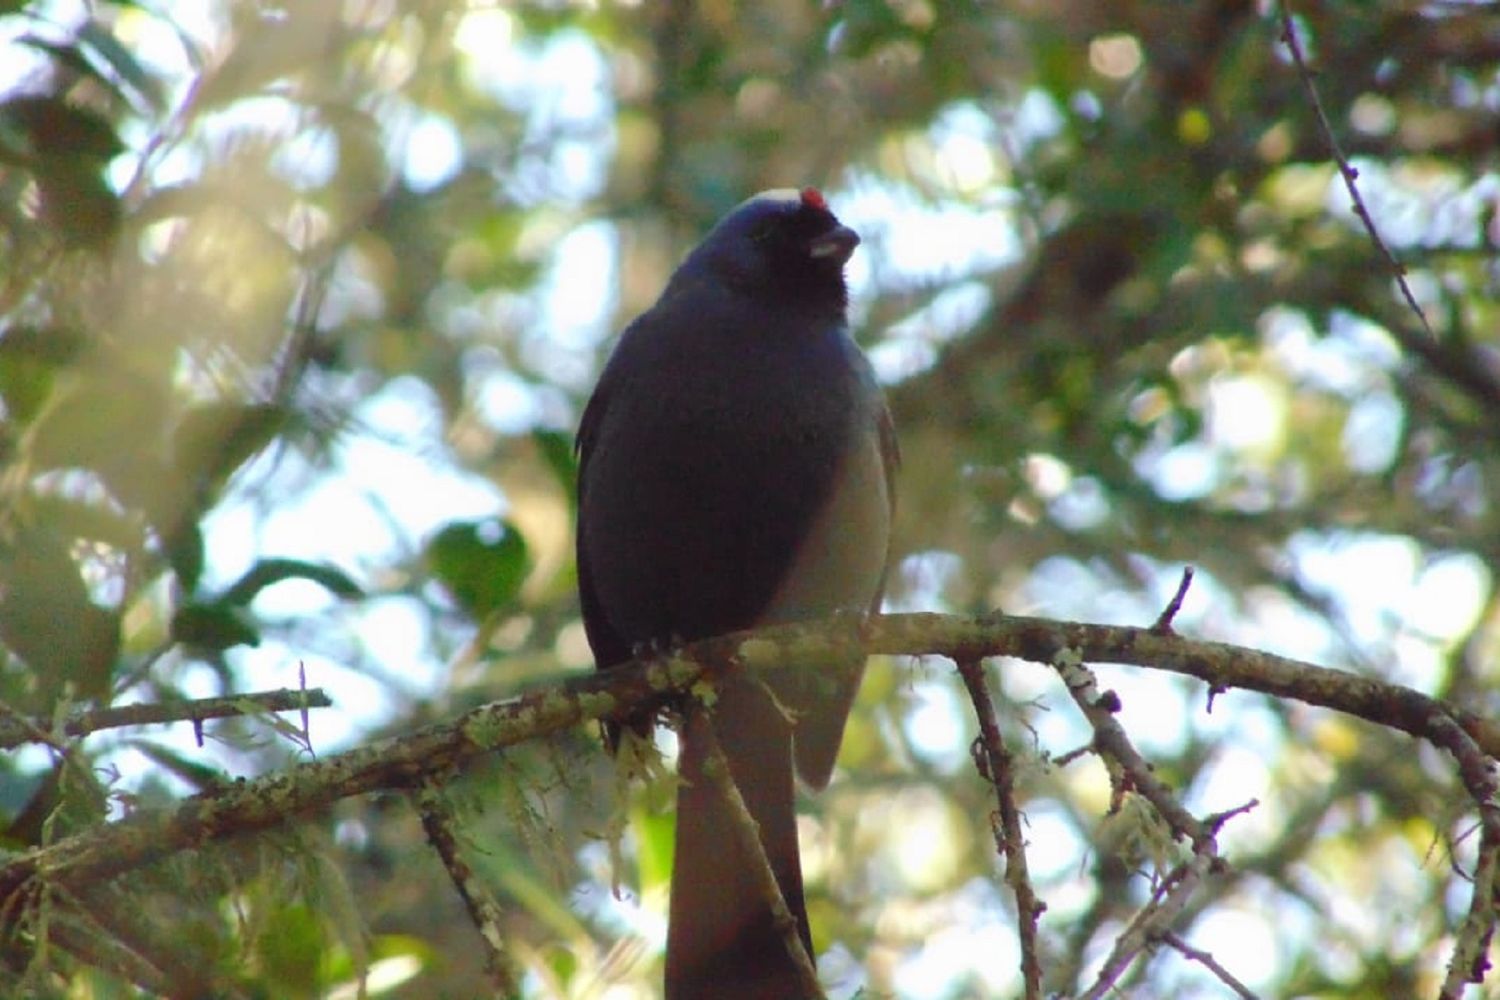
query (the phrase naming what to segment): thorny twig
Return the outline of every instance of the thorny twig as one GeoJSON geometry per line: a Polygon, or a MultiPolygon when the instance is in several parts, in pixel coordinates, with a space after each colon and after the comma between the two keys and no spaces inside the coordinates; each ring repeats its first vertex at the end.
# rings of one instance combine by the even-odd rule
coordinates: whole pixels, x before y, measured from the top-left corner
{"type": "MultiPolygon", "coordinates": [[[[283,689],[174,702],[145,703],[88,710],[66,717],[59,728],[63,736],[85,736],[99,731],[130,726],[157,725],[188,721],[197,726],[209,719],[244,716],[259,712],[269,713],[331,707],[332,701],[321,688],[296,690],[283,689]]],[[[0,719],[0,749],[8,749],[29,742],[45,742],[56,747],[55,734],[43,723],[18,716],[0,719]]]]}

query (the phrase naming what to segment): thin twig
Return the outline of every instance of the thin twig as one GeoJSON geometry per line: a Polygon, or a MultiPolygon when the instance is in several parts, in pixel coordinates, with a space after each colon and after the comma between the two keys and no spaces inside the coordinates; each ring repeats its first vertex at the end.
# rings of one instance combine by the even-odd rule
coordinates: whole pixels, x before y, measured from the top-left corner
{"type": "Polygon", "coordinates": [[[1445,715],[1438,715],[1430,722],[1430,739],[1455,757],[1460,778],[1479,811],[1481,833],[1472,881],[1470,906],[1458,933],[1439,996],[1440,1000],[1458,1000],[1468,983],[1482,983],[1490,967],[1489,952],[1496,928],[1496,905],[1500,890],[1500,804],[1500,786],[1494,774],[1495,763],[1455,721],[1445,715]]]}
{"type": "Polygon", "coordinates": [[[1126,929],[1119,936],[1090,988],[1080,995],[1078,1000],[1101,1000],[1115,992],[1118,981],[1140,953],[1169,931],[1171,925],[1183,911],[1217,860],[1212,854],[1205,852],[1196,854],[1163,878],[1152,898],[1136,915],[1126,929]]]}
{"type": "Polygon", "coordinates": [[[1094,732],[1094,747],[1110,766],[1112,778],[1129,787],[1116,789],[1117,800],[1127,790],[1143,797],[1172,830],[1174,836],[1191,842],[1192,856],[1166,876],[1157,887],[1150,902],[1139,911],[1116,941],[1090,989],[1081,995],[1079,1000],[1097,1000],[1113,992],[1119,979],[1142,951],[1166,934],[1206,877],[1222,869],[1224,863],[1218,852],[1216,837],[1219,826],[1238,809],[1210,824],[1199,820],[1181,805],[1132,744],[1115,716],[1121,707],[1117,693],[1100,690],[1093,673],[1072,650],[1062,649],[1052,661],[1094,732]]]}
{"type": "Polygon", "coordinates": [[[1030,880],[1021,823],[1021,812],[1016,802],[1015,771],[1012,758],[1004,744],[993,702],[986,689],[982,661],[977,657],[957,658],[956,665],[974,706],[980,732],[974,746],[974,757],[982,776],[994,786],[998,805],[997,813],[992,817],[991,826],[998,852],[1005,860],[1005,881],[1015,896],[1018,916],[1017,931],[1021,948],[1021,965],[1026,1000],[1040,1000],[1042,971],[1037,946],[1038,921],[1046,906],[1038,900],[1030,880]]]}
{"type": "Polygon", "coordinates": [[[1244,1000],[1257,1000],[1257,996],[1219,963],[1210,953],[1194,947],[1174,932],[1166,931],[1161,935],[1160,939],[1190,960],[1195,961],[1205,966],[1222,982],[1244,1000]]]}
{"type": "Polygon", "coordinates": [[[1075,760],[1094,752],[1094,746],[1091,742],[1048,758],[1051,765],[1060,768],[1068,766],[1075,760]]]}
{"type": "Polygon", "coordinates": [[[1173,596],[1156,621],[1151,627],[1151,631],[1161,634],[1173,634],[1172,624],[1176,616],[1180,611],[1194,576],[1194,569],[1190,566],[1185,566],[1178,586],[1173,596]]]}
{"type": "MultiPolygon", "coordinates": [[[[106,880],[187,849],[200,849],[214,841],[276,827],[348,797],[380,790],[411,787],[424,778],[496,750],[600,718],[626,719],[689,689],[719,664],[735,661],[741,648],[755,642],[757,671],[770,676],[782,663],[808,664],[825,640],[830,658],[847,647],[847,622],[831,620],[738,633],[698,643],[671,654],[536,688],[522,696],[477,707],[459,717],[185,799],[167,809],[138,809],[125,819],[78,832],[53,843],[14,854],[0,863],[0,916],[35,881],[80,885],[106,880]]],[[[1048,664],[1064,648],[1087,660],[1136,665],[1193,676],[1219,689],[1241,688],[1334,710],[1433,742],[1435,718],[1457,726],[1486,757],[1500,753],[1500,727],[1490,720],[1402,686],[1247,648],[1152,633],[1149,629],[992,615],[970,618],[925,613],[877,616],[864,627],[865,652],[877,654],[1012,657],[1048,664]]]]}
{"type": "Polygon", "coordinates": [[[1070,693],[1094,731],[1094,749],[1118,764],[1128,778],[1131,790],[1143,795],[1170,826],[1175,836],[1187,839],[1197,852],[1206,846],[1210,853],[1215,852],[1214,831],[1195,817],[1177,801],[1171,790],[1156,776],[1151,766],[1134,747],[1115,716],[1120,707],[1118,696],[1114,691],[1100,691],[1092,671],[1065,651],[1053,661],[1070,693]]]}
{"type": "Polygon", "coordinates": [[[1438,1000],[1459,1000],[1469,983],[1483,983],[1490,968],[1489,952],[1495,929],[1497,894],[1497,878],[1500,874],[1500,843],[1490,825],[1482,826],[1469,909],[1457,933],[1454,948],[1440,992],[1438,1000]]]}
{"type": "Polygon", "coordinates": [[[718,739],[710,716],[708,725],[694,729],[694,739],[700,739],[704,753],[703,771],[732,813],[734,830],[740,841],[740,849],[749,860],[759,893],[770,908],[774,925],[780,934],[798,976],[800,997],[823,998],[825,994],[817,977],[816,968],[802,941],[797,920],[791,913],[761,841],[758,826],[733,779],[729,765],[718,739]]]}
{"type": "Polygon", "coordinates": [[[1352,166],[1344,152],[1322,103],[1296,33],[1293,15],[1286,0],[1278,3],[1283,38],[1307,92],[1344,183],[1351,197],[1355,213],[1372,242],[1386,259],[1407,305],[1417,317],[1425,336],[1421,336],[1399,323],[1388,324],[1389,331],[1402,347],[1419,358],[1436,374],[1462,388],[1488,411],[1500,406],[1500,381],[1487,366],[1469,353],[1452,349],[1439,340],[1406,280],[1406,271],[1381,237],[1358,189],[1358,170],[1352,166]]]}
{"type": "Polygon", "coordinates": [[[0,749],[7,749],[26,743],[33,743],[48,746],[59,754],[65,756],[70,753],[71,749],[65,739],[52,732],[46,724],[23,715],[6,703],[0,701],[0,749]],[[13,742],[4,742],[7,736],[14,737],[13,742]]]}
{"type": "Polygon", "coordinates": [[[441,860],[483,943],[485,951],[485,970],[499,997],[517,998],[521,996],[519,976],[507,953],[502,929],[503,911],[465,859],[455,830],[458,824],[448,801],[435,778],[422,783],[412,796],[428,839],[441,860]]]}
{"type": "Polygon", "coordinates": [[[169,995],[170,980],[148,960],[123,943],[113,934],[90,919],[86,909],[76,909],[63,916],[54,917],[48,932],[59,947],[77,958],[79,962],[114,975],[126,982],[160,996],[169,995]]]}
{"type": "Polygon", "coordinates": [[[1278,6],[1282,30],[1282,39],[1287,46],[1331,150],[1341,177],[1351,198],[1355,213],[1362,223],[1372,242],[1385,258],[1407,303],[1416,315],[1429,338],[1436,342],[1436,336],[1425,314],[1406,281],[1406,269],[1395,256],[1381,236],[1357,186],[1358,170],[1352,166],[1344,152],[1318,93],[1311,71],[1306,62],[1296,30],[1293,14],[1286,0],[1281,0],[1278,6]]]}
{"type": "MultiPolygon", "coordinates": [[[[321,688],[297,690],[284,689],[175,702],[148,703],[87,710],[68,717],[60,727],[62,736],[84,736],[107,729],[191,721],[196,725],[210,719],[331,707],[332,701],[321,688]]],[[[0,718],[0,749],[8,749],[27,743],[43,742],[56,746],[57,730],[42,722],[16,717],[0,718]]]]}

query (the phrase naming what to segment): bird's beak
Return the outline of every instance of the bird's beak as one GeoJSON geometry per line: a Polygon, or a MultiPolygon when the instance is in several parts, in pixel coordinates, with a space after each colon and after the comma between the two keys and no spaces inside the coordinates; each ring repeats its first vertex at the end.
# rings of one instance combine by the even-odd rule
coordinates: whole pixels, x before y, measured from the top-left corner
{"type": "Polygon", "coordinates": [[[832,260],[841,265],[849,259],[860,242],[860,238],[855,231],[844,225],[837,225],[835,228],[811,240],[808,246],[809,256],[815,260],[832,260]]]}

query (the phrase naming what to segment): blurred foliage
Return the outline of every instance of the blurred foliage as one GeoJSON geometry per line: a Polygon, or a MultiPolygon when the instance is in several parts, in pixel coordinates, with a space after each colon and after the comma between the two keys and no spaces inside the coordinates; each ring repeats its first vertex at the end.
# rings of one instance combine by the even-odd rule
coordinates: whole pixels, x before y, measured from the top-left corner
{"type": "MultiPolygon", "coordinates": [[[[606,4],[193,4],[0,5],[0,707],[47,723],[72,708],[284,686],[303,668],[339,702],[335,743],[403,727],[589,664],[572,592],[570,430],[615,329],[651,302],[677,258],[722,211],[759,188],[817,183],[866,240],[851,270],[859,330],[888,382],[905,453],[895,606],[1150,623],[1187,562],[1200,570],[1179,628],[1388,678],[1492,715],[1500,704],[1500,306],[1500,13],[1480,2],[1298,3],[1296,19],[1334,126],[1434,331],[1424,331],[1351,211],[1273,12],[1243,0],[975,4],[890,0],[606,4]]],[[[1146,671],[1108,672],[1128,731],[1198,812],[1261,802],[1224,831],[1230,868],[1183,918],[1179,931],[1267,996],[1433,996],[1467,897],[1451,868],[1472,862],[1474,821],[1444,761],[1374,727],[1254,696],[1205,692],[1146,671]]],[[[474,932],[403,802],[343,802],[291,835],[201,852],[8,923],[0,948],[0,993],[30,995],[328,996],[369,970],[371,996],[472,996],[484,992],[474,932]]],[[[807,805],[804,839],[813,927],[833,995],[1002,996],[1018,991],[1012,903],[995,876],[988,791],[968,763],[973,724],[946,665],[872,662],[832,789],[807,805]]],[[[459,788],[478,864],[507,904],[507,934],[535,996],[653,995],[670,855],[669,788],[619,790],[592,734],[582,732],[465,777],[459,788]],[[605,831],[624,825],[623,866],[612,868],[605,831]]],[[[1144,832],[1108,812],[1108,784],[1096,762],[1046,763],[1088,738],[1045,668],[1000,664],[1008,737],[1033,765],[1025,783],[1049,990],[1077,990],[1149,890],[1144,832]]],[[[212,726],[206,747],[172,731],[92,735],[66,755],[31,752],[0,758],[0,821],[7,851],[43,844],[121,813],[293,761],[298,748],[258,722],[212,726]]],[[[1223,996],[1203,967],[1165,951],[1129,974],[1118,996],[1223,996]]]]}

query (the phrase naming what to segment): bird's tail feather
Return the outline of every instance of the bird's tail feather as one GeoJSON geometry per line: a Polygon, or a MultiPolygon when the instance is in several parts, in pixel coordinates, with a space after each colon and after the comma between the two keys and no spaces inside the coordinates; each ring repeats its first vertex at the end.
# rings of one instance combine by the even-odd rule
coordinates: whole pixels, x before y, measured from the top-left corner
{"type": "Polygon", "coordinates": [[[707,727],[712,725],[736,785],[759,828],[761,842],[791,914],[796,918],[803,945],[812,955],[797,841],[790,721],[765,690],[751,681],[727,680],[712,711],[698,710],[689,718],[682,735],[676,836],[666,963],[667,1000],[766,1000],[799,996],[796,970],[755,873],[760,862],[744,850],[734,815],[713,781],[704,772],[707,727]]]}

